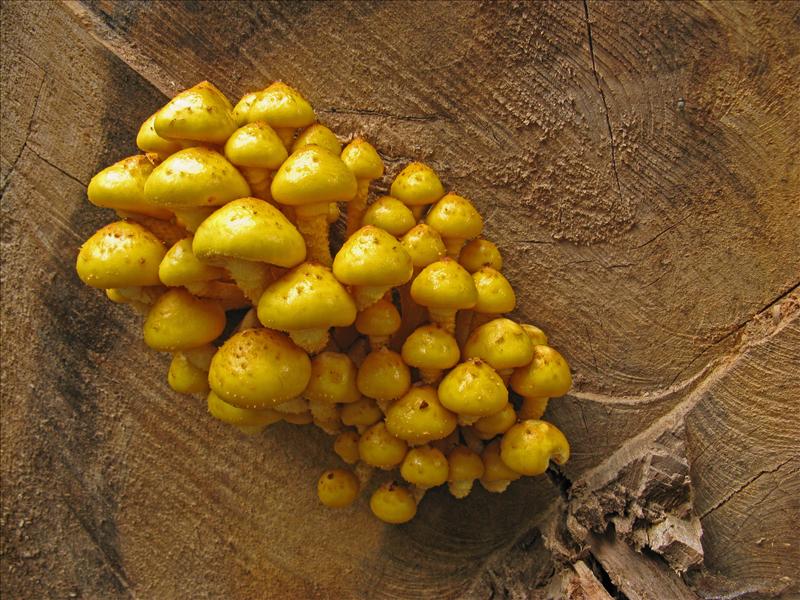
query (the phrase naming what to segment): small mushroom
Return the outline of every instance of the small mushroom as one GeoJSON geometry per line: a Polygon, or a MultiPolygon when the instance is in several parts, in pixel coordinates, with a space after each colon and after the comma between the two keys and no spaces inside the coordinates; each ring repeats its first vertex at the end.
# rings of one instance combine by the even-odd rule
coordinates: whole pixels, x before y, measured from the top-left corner
{"type": "Polygon", "coordinates": [[[333,448],[334,452],[347,464],[356,464],[360,459],[358,448],[359,435],[354,431],[349,430],[339,433],[334,441],[333,448]]]}
{"type": "Polygon", "coordinates": [[[376,400],[385,404],[402,396],[408,391],[411,381],[410,371],[400,355],[384,347],[367,355],[359,368],[357,378],[357,385],[359,390],[363,395],[376,400]]]}
{"type": "Polygon", "coordinates": [[[520,324],[522,328],[529,337],[534,346],[538,345],[547,346],[548,344],[548,340],[547,336],[543,330],[536,326],[531,324],[520,324]]]}
{"type": "Polygon", "coordinates": [[[401,327],[401,316],[394,304],[386,298],[382,298],[357,314],[355,325],[358,332],[369,337],[371,349],[376,350],[387,345],[391,336],[401,327]]]}
{"type": "Polygon", "coordinates": [[[161,161],[165,159],[170,155],[182,149],[185,146],[178,141],[163,138],[156,133],[155,124],[156,112],[146,119],[137,133],[136,144],[139,149],[146,153],[153,154],[161,161]]]}
{"type": "Polygon", "coordinates": [[[259,92],[251,92],[244,95],[234,107],[232,111],[232,115],[237,127],[241,127],[250,122],[249,116],[252,106],[257,99],[259,92]]]}
{"type": "Polygon", "coordinates": [[[508,403],[502,410],[492,415],[478,419],[472,426],[472,428],[481,440],[490,440],[496,436],[504,433],[510,429],[517,421],[517,415],[512,404],[508,403]]]}
{"type": "Polygon", "coordinates": [[[281,333],[267,329],[249,329],[235,334],[225,342],[214,356],[209,373],[209,382],[211,389],[227,402],[242,408],[271,408],[301,395],[310,381],[311,365],[308,356],[281,333]]]}
{"type": "Polygon", "coordinates": [[[408,450],[406,442],[390,434],[386,428],[385,423],[379,422],[367,429],[361,436],[359,440],[359,454],[362,461],[368,465],[385,470],[390,470],[401,464],[408,450]]]}
{"type": "Polygon", "coordinates": [[[341,405],[357,402],[361,397],[356,385],[357,368],[346,354],[334,352],[323,352],[313,358],[311,365],[312,369],[309,383],[304,393],[304,397],[309,400],[309,408],[314,419],[314,423],[329,434],[336,434],[341,428],[341,405]]]}
{"type": "Polygon", "coordinates": [[[177,392],[185,394],[192,394],[196,393],[205,394],[210,390],[208,383],[208,372],[196,366],[192,363],[184,352],[179,351],[174,353],[169,369],[167,380],[171,388],[177,392]]]}
{"type": "Polygon", "coordinates": [[[387,232],[372,226],[364,226],[349,237],[337,254],[333,262],[333,272],[338,280],[351,287],[358,310],[363,310],[378,301],[393,287],[402,285],[410,280],[413,270],[412,262],[408,254],[397,240],[387,232]]]}
{"type": "Polygon", "coordinates": [[[159,266],[159,278],[163,284],[170,287],[189,286],[193,284],[200,283],[222,279],[225,275],[225,271],[221,268],[212,266],[199,260],[192,251],[192,238],[188,237],[176,242],[166,253],[159,266]]]}
{"type": "Polygon", "coordinates": [[[87,194],[89,202],[99,207],[162,219],[169,219],[173,216],[170,211],[147,201],[144,192],[146,181],[155,168],[154,161],[147,155],[137,155],[123,159],[104,169],[91,178],[87,190],[87,194]]]}
{"type": "Polygon", "coordinates": [[[464,446],[457,446],[447,455],[449,468],[448,477],[448,487],[451,494],[458,499],[462,499],[469,495],[472,489],[474,480],[479,479],[484,476],[484,465],[479,454],[476,453],[464,446]]]}
{"type": "Polygon", "coordinates": [[[389,407],[386,416],[386,428],[393,435],[413,445],[419,445],[446,438],[455,431],[457,424],[456,415],[443,407],[434,388],[429,386],[419,386],[412,388],[402,397],[389,407]]]}
{"type": "Polygon", "coordinates": [[[464,346],[463,358],[481,358],[495,369],[506,384],[515,369],[529,364],[533,357],[533,345],[522,327],[510,319],[504,318],[498,318],[482,325],[471,333],[464,346]]]}
{"type": "Polygon", "coordinates": [[[225,313],[220,303],[214,300],[198,299],[182,288],[175,288],[168,291],[158,298],[148,313],[144,326],[144,342],[154,350],[171,352],[189,349],[208,344],[222,334],[226,320],[225,313]]]}
{"type": "Polygon", "coordinates": [[[491,267],[482,267],[472,275],[478,295],[478,299],[473,309],[473,316],[470,329],[473,330],[500,314],[512,312],[516,306],[516,298],[513,288],[504,275],[491,267]]]}
{"type": "Polygon", "coordinates": [[[481,417],[490,416],[502,410],[508,404],[508,392],[501,378],[489,364],[479,359],[469,359],[454,367],[444,378],[438,388],[438,394],[441,404],[450,411],[457,413],[461,424],[470,425],[481,417]]]}
{"type": "Polygon", "coordinates": [[[358,186],[355,198],[348,204],[346,233],[348,237],[360,228],[366,206],[370,182],[383,176],[384,170],[383,161],[374,147],[362,138],[357,137],[345,147],[341,154],[341,159],[356,177],[358,186]]]}
{"type": "Polygon", "coordinates": [[[357,184],[355,176],[338,156],[319,146],[307,146],[291,154],[275,174],[271,186],[271,193],[274,200],[279,203],[294,208],[297,220],[297,226],[306,241],[310,260],[315,260],[326,266],[331,265],[327,218],[330,203],[351,201],[357,193],[357,184]]]}
{"type": "Polygon", "coordinates": [[[474,273],[483,267],[491,267],[497,271],[501,271],[503,263],[501,254],[496,245],[490,241],[482,238],[476,238],[467,243],[462,249],[459,258],[459,262],[469,273],[474,273]]]}
{"type": "Polygon", "coordinates": [[[340,416],[343,424],[347,426],[352,426],[356,427],[359,433],[363,433],[367,428],[382,420],[384,416],[374,399],[364,397],[353,403],[342,405],[340,416]]]}
{"type": "Polygon", "coordinates": [[[569,366],[564,358],[555,349],[548,346],[535,345],[531,362],[525,366],[515,370],[510,381],[513,390],[524,397],[548,398],[561,396],[567,393],[571,387],[572,381],[569,366]]]}
{"type": "Polygon", "coordinates": [[[286,149],[277,133],[264,121],[256,121],[247,124],[234,131],[225,144],[224,151],[225,157],[238,168],[248,183],[253,195],[266,201],[272,202],[270,187],[274,173],[287,158],[288,154],[286,149]]]}
{"type": "Polygon", "coordinates": [[[341,431],[342,427],[341,416],[340,417],[341,409],[339,405],[319,400],[309,400],[308,403],[314,424],[326,433],[330,435],[336,435],[341,431]]]}
{"type": "Polygon", "coordinates": [[[155,115],[154,126],[157,135],[167,140],[186,140],[203,142],[213,144],[223,144],[237,127],[232,114],[232,106],[222,92],[208,81],[204,81],[176,95],[155,115]]]}
{"type": "Polygon", "coordinates": [[[412,298],[417,304],[427,307],[432,322],[440,324],[448,333],[455,334],[455,321],[457,310],[473,308],[477,302],[478,296],[472,276],[454,260],[445,258],[426,266],[412,282],[410,293],[412,298]]]}
{"type": "Polygon", "coordinates": [[[244,433],[251,435],[258,433],[268,426],[281,420],[281,415],[275,411],[267,408],[258,410],[238,407],[226,402],[212,390],[207,397],[207,405],[209,413],[218,420],[237,427],[244,433]]]}
{"type": "MultiPolygon", "coordinates": [[[[412,259],[413,271],[412,279],[416,278],[420,271],[427,266],[442,259],[446,256],[446,250],[440,235],[424,223],[420,223],[408,231],[401,239],[401,244],[412,259]]],[[[426,311],[413,301],[410,294],[410,285],[405,285],[400,288],[401,311],[404,321],[400,336],[404,339],[412,331],[427,319],[426,311]]]]}
{"type": "Polygon", "coordinates": [[[366,209],[361,222],[361,226],[372,225],[386,231],[395,237],[399,237],[404,235],[416,225],[416,221],[410,209],[400,201],[390,196],[381,196],[366,209]]]}
{"type": "Polygon", "coordinates": [[[500,444],[500,440],[495,440],[486,446],[481,455],[484,467],[484,473],[480,480],[481,484],[487,491],[495,493],[502,493],[507,489],[511,482],[521,478],[521,474],[511,469],[501,458],[500,444]]]}
{"type": "Polygon", "coordinates": [[[400,473],[404,480],[423,490],[442,485],[447,481],[449,472],[448,461],[444,454],[437,449],[429,446],[419,446],[409,450],[404,459],[400,468],[400,473]]]}
{"type": "Polygon", "coordinates": [[[416,515],[417,505],[413,495],[406,487],[401,486],[394,482],[388,482],[379,487],[373,494],[370,500],[370,507],[374,515],[383,522],[391,524],[401,524],[410,521],[416,515]]]}
{"type": "Polygon", "coordinates": [[[332,508],[343,508],[353,503],[357,497],[359,492],[359,481],[351,471],[343,469],[331,469],[324,472],[318,480],[317,491],[319,500],[326,506],[332,508]]]}
{"type": "Polygon", "coordinates": [[[247,113],[248,122],[262,120],[267,122],[278,134],[286,147],[290,147],[296,129],[309,127],[316,119],[313,109],[309,103],[299,91],[282,82],[275,82],[257,94],[247,113]]]}
{"type": "Polygon", "coordinates": [[[327,267],[312,263],[304,263],[290,271],[266,288],[258,302],[258,317],[262,324],[266,327],[288,332],[293,341],[308,352],[313,354],[321,351],[329,342],[329,328],[334,327],[345,327],[354,323],[356,316],[356,307],[353,300],[327,267]]]}
{"type": "Polygon", "coordinates": [[[569,443],[563,433],[555,426],[547,422],[539,420],[526,420],[511,427],[503,436],[500,444],[502,461],[514,471],[523,475],[532,476],[543,474],[547,469],[551,459],[561,466],[569,459],[570,453],[569,443]]]}
{"type": "Polygon", "coordinates": [[[527,397],[523,399],[522,404],[518,412],[518,418],[521,420],[540,419],[544,414],[548,405],[549,398],[545,397],[527,397]]]}
{"type": "Polygon", "coordinates": [[[390,195],[398,199],[411,209],[416,219],[420,219],[426,206],[435,202],[444,196],[445,192],[441,182],[435,172],[428,166],[420,162],[411,162],[399,173],[391,184],[390,195]]]}
{"type": "Polygon", "coordinates": [[[428,384],[438,383],[444,370],[450,369],[458,363],[461,353],[455,338],[449,333],[439,326],[434,324],[420,326],[408,336],[403,344],[401,351],[402,358],[407,365],[417,368],[423,381],[428,384]]]}
{"type": "Polygon", "coordinates": [[[342,146],[335,134],[327,127],[319,123],[314,123],[302,131],[291,146],[291,151],[295,152],[307,146],[315,145],[323,148],[336,155],[340,155],[342,151],[342,146]]]}
{"type": "Polygon", "coordinates": [[[458,261],[461,249],[467,241],[481,234],[483,227],[483,219],[470,201],[463,197],[449,192],[433,206],[426,216],[425,222],[440,234],[446,246],[448,256],[458,261]]]}

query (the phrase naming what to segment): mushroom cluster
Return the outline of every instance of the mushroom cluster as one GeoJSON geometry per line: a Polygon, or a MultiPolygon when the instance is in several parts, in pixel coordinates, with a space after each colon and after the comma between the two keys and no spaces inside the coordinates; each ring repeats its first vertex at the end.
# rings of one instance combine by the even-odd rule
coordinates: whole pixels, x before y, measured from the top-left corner
{"type": "Polygon", "coordinates": [[[569,444],[560,430],[542,419],[549,398],[565,395],[572,385],[569,367],[540,328],[504,317],[517,306],[513,288],[502,272],[502,256],[496,245],[481,236],[484,221],[469,199],[446,190],[435,171],[415,161],[398,172],[385,194],[368,203],[370,184],[384,176],[383,160],[373,146],[358,136],[343,147],[338,137],[318,121],[310,104],[298,91],[281,82],[244,96],[234,107],[214,84],[205,81],[180,93],[143,123],[136,140],[140,153],[117,162],[91,178],[87,197],[93,205],[115,210],[118,220],[100,229],[83,244],[77,257],[77,273],[87,285],[104,290],[110,301],[127,304],[144,315],[144,341],[150,348],[172,354],[167,380],[178,393],[204,395],[210,415],[252,436],[277,421],[316,426],[333,436],[333,450],[344,464],[323,473],[316,488],[322,504],[335,508],[350,505],[362,489],[373,487],[369,507],[381,521],[398,524],[412,519],[426,490],[446,484],[454,498],[466,498],[476,480],[489,492],[502,492],[517,478],[544,474],[551,460],[562,465],[569,457],[569,444]],[[346,237],[332,254],[329,231],[346,203],[346,237]],[[399,470],[399,478],[379,485],[378,472],[399,470]]]}

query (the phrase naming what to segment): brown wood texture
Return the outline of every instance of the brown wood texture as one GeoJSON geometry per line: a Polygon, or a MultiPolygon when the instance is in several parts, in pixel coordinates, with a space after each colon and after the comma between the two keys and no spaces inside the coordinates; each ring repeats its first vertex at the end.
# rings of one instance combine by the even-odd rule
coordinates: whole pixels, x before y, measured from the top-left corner
{"type": "Polygon", "coordinates": [[[2,2],[2,541],[0,592],[7,598],[409,598],[798,597],[800,302],[800,3],[772,3],[590,2],[482,3],[2,2]],[[518,317],[540,324],[568,359],[576,375],[573,393],[552,403],[546,415],[569,435],[574,455],[560,475],[515,483],[504,496],[477,491],[461,503],[438,491],[427,496],[414,523],[388,528],[372,518],[365,500],[335,515],[319,507],[313,490],[317,473],[335,463],[327,435],[279,424],[256,439],[244,438],[210,419],[202,403],[172,394],[165,381],[168,359],[144,348],[139,317],[80,284],[73,270],[77,246],[112,215],[85,202],[85,185],[97,170],[133,152],[137,126],[172,94],[207,77],[233,98],[281,78],[306,93],[322,119],[345,138],[359,132],[375,143],[389,167],[380,189],[410,159],[428,160],[449,188],[473,199],[486,218],[486,235],[500,244],[518,297],[518,317]],[[702,527],[702,565],[695,562],[702,527]]]}

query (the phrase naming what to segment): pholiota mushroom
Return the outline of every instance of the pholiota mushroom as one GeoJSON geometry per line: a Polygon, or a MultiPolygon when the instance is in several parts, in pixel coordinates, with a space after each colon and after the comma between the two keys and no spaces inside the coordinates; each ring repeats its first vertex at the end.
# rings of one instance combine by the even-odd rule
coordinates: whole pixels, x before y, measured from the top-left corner
{"type": "Polygon", "coordinates": [[[439,385],[438,390],[439,399],[443,406],[459,415],[459,422],[468,425],[474,423],[478,418],[492,415],[502,410],[508,404],[508,392],[501,378],[489,364],[479,359],[468,359],[447,373],[439,385]]]}
{"type": "Polygon", "coordinates": [[[322,504],[330,508],[343,508],[353,503],[358,496],[359,488],[359,481],[351,471],[343,469],[331,469],[324,472],[320,477],[318,481],[317,488],[318,496],[322,504]]]}
{"type": "Polygon", "coordinates": [[[392,302],[385,297],[358,313],[355,323],[356,330],[360,333],[369,337],[370,346],[372,350],[376,350],[387,345],[392,335],[399,330],[402,321],[400,314],[392,302]]]}
{"type": "Polygon", "coordinates": [[[253,195],[264,200],[272,202],[272,198],[270,188],[273,174],[288,157],[287,151],[280,138],[274,130],[264,121],[255,121],[245,125],[234,131],[225,144],[224,153],[227,159],[238,168],[248,183],[253,195]]]}
{"type": "Polygon", "coordinates": [[[364,139],[359,137],[350,142],[341,153],[341,158],[357,179],[357,192],[355,197],[348,205],[347,216],[346,235],[350,236],[361,227],[362,218],[366,208],[369,185],[372,180],[382,177],[384,172],[383,162],[375,148],[364,139]]]}
{"type": "Polygon", "coordinates": [[[507,384],[512,374],[514,369],[528,365],[532,360],[534,347],[524,329],[512,320],[505,318],[498,318],[482,325],[472,332],[464,345],[463,354],[464,358],[478,358],[483,360],[493,367],[507,384]]]}
{"type": "Polygon", "coordinates": [[[136,155],[124,159],[100,171],[90,180],[87,190],[88,201],[99,207],[112,209],[126,213],[133,213],[161,219],[170,219],[173,213],[164,208],[150,203],[146,200],[144,192],[145,184],[155,167],[154,161],[148,155],[136,155]]]}
{"type": "Polygon", "coordinates": [[[413,331],[404,341],[401,352],[404,361],[409,365],[418,369],[423,382],[430,384],[438,383],[444,370],[454,367],[459,361],[461,354],[456,339],[439,325],[429,324],[420,327],[413,331]]]}
{"type": "Polygon", "coordinates": [[[385,421],[387,429],[391,434],[407,442],[413,446],[447,438],[457,428],[457,416],[440,404],[436,389],[430,386],[415,386],[388,408],[385,421]]]}
{"type": "Polygon", "coordinates": [[[439,233],[444,241],[449,257],[458,260],[461,250],[467,240],[477,237],[483,230],[483,219],[468,199],[450,192],[437,202],[430,210],[426,216],[425,222],[439,233]]]}
{"type": "Polygon", "coordinates": [[[219,145],[224,144],[236,128],[236,124],[232,114],[232,106],[222,92],[208,81],[204,81],[178,94],[156,113],[154,121],[154,128],[157,135],[165,140],[187,140],[219,145]]]}
{"type": "Polygon", "coordinates": [[[458,499],[462,499],[469,495],[472,489],[474,481],[483,477],[484,473],[484,465],[480,455],[464,446],[457,446],[448,453],[448,463],[449,467],[448,478],[448,487],[451,495],[458,499]]]}
{"type": "Polygon", "coordinates": [[[539,420],[527,420],[513,426],[505,432],[500,443],[502,461],[514,471],[523,475],[532,476],[543,474],[546,470],[551,459],[561,466],[569,459],[570,451],[569,443],[563,433],[555,426],[547,422],[539,420]]]}
{"type": "Polygon", "coordinates": [[[483,267],[490,267],[498,271],[502,270],[503,261],[499,250],[496,245],[492,242],[482,238],[476,238],[467,243],[462,249],[459,258],[459,262],[469,273],[474,273],[483,267]]]}
{"type": "Polygon", "coordinates": [[[144,326],[144,341],[150,347],[159,351],[174,351],[195,348],[211,342],[222,334],[226,322],[224,309],[218,301],[196,298],[183,288],[175,288],[168,291],[158,298],[149,311],[144,326]]]}
{"type": "Polygon", "coordinates": [[[267,122],[278,134],[286,147],[290,147],[295,131],[299,128],[305,128],[312,124],[316,119],[313,109],[309,103],[299,91],[282,82],[275,82],[257,94],[246,113],[248,122],[261,120],[267,122]]]}
{"type": "Polygon", "coordinates": [[[410,521],[416,515],[417,505],[413,495],[408,489],[393,482],[384,484],[375,491],[370,500],[370,507],[374,515],[382,521],[391,524],[401,524],[410,521]]]}
{"type": "Polygon", "coordinates": [[[410,292],[412,298],[417,304],[427,307],[431,321],[440,325],[452,335],[455,331],[455,320],[457,311],[474,307],[477,302],[478,297],[472,276],[452,258],[444,258],[425,267],[413,281],[410,292]]]}
{"type": "MultiPolygon", "coordinates": [[[[361,226],[368,225],[372,225],[385,231],[398,238],[404,235],[416,225],[416,221],[410,209],[400,201],[390,196],[381,196],[366,209],[361,222],[361,226]]],[[[437,256],[436,260],[444,254],[437,256]]]]}
{"type": "Polygon", "coordinates": [[[415,219],[420,219],[426,206],[438,201],[446,193],[436,173],[428,166],[420,162],[412,162],[405,167],[395,178],[391,185],[390,195],[407,205],[413,212],[415,219]]]}

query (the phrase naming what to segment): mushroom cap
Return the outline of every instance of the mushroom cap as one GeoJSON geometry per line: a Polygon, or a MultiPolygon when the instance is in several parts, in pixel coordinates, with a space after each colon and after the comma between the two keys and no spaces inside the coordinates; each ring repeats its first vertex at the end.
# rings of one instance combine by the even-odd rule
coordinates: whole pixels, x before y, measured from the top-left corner
{"type": "Polygon", "coordinates": [[[153,161],[146,155],[136,155],[121,160],[97,173],[90,181],[87,190],[87,195],[90,202],[99,207],[131,212],[164,219],[171,218],[171,212],[159,206],[152,205],[145,199],[144,190],[147,179],[155,167],[153,161]]]}
{"type": "Polygon", "coordinates": [[[183,148],[182,144],[176,141],[163,138],[156,133],[155,124],[156,112],[146,119],[140,128],[137,134],[136,143],[137,147],[144,152],[151,152],[163,156],[171,154],[178,151],[183,148]]]}
{"type": "Polygon", "coordinates": [[[478,479],[484,475],[484,466],[480,456],[476,453],[465,446],[456,446],[448,455],[449,470],[448,481],[452,482],[478,479]]]}
{"type": "Polygon", "coordinates": [[[438,394],[441,404],[448,409],[459,414],[467,416],[487,416],[495,414],[504,408],[508,401],[508,392],[501,378],[489,364],[479,359],[469,359],[451,370],[443,379],[439,385],[438,394]]]}
{"type": "Polygon", "coordinates": [[[572,381],[569,365],[560,353],[549,346],[535,345],[533,349],[533,356],[529,364],[515,370],[510,381],[512,389],[519,394],[526,397],[555,397],[562,396],[568,392],[571,387],[572,381]]]}
{"type": "Polygon", "coordinates": [[[302,394],[310,379],[311,367],[310,358],[283,333],[267,329],[248,329],[235,334],[224,343],[212,360],[209,376],[210,386],[223,400],[238,407],[261,409],[277,406],[302,394]]]}
{"type": "Polygon", "coordinates": [[[309,400],[348,404],[355,403],[362,398],[356,384],[357,368],[348,355],[342,353],[326,351],[315,356],[311,362],[311,376],[303,395],[309,400]]]}
{"type": "Polygon", "coordinates": [[[182,351],[174,352],[170,365],[167,378],[169,386],[174,390],[180,393],[188,394],[201,393],[207,393],[209,389],[207,378],[207,372],[199,368],[190,362],[187,356],[182,351]]]}
{"type": "Polygon", "coordinates": [[[175,287],[194,283],[224,279],[225,273],[223,269],[209,265],[200,261],[194,254],[192,248],[192,238],[185,238],[177,242],[169,249],[159,265],[158,274],[161,281],[164,285],[175,287]]]}
{"type": "Polygon", "coordinates": [[[191,140],[217,144],[223,144],[236,128],[236,123],[233,117],[231,104],[218,88],[206,80],[177,94],[160,110],[156,113],[154,124],[157,135],[168,140],[191,140]]]}
{"type": "Polygon", "coordinates": [[[457,427],[457,417],[440,403],[436,390],[430,386],[418,386],[410,389],[405,395],[390,406],[387,412],[385,421],[387,429],[391,434],[414,445],[421,444],[436,440],[443,439],[450,435],[457,427]]]}
{"type": "Polygon", "coordinates": [[[364,139],[359,137],[351,141],[344,149],[341,153],[341,159],[353,173],[357,179],[368,180],[373,180],[382,177],[384,172],[384,165],[380,156],[374,147],[364,139]]]}
{"type": "Polygon", "coordinates": [[[358,313],[355,323],[356,330],[363,335],[374,336],[389,336],[398,331],[401,325],[401,317],[399,312],[393,303],[385,298],[381,298],[380,300],[358,313]]]}
{"type": "Polygon", "coordinates": [[[292,145],[291,151],[295,152],[309,145],[315,145],[323,148],[331,152],[336,155],[340,155],[342,148],[341,144],[332,130],[325,126],[319,123],[314,123],[302,131],[292,145]]]}
{"type": "Polygon", "coordinates": [[[287,159],[288,155],[286,148],[277,133],[265,121],[254,121],[243,126],[233,132],[225,144],[224,151],[225,157],[233,164],[237,166],[275,170],[287,159]]]}
{"type": "Polygon", "coordinates": [[[344,431],[337,435],[333,445],[334,452],[347,464],[356,464],[360,458],[358,450],[358,444],[359,436],[357,432],[348,430],[344,431]]]}
{"type": "Polygon", "coordinates": [[[513,406],[510,402],[501,410],[493,415],[480,418],[471,426],[481,439],[490,439],[509,430],[517,422],[517,416],[513,406]]]}
{"type": "Polygon", "coordinates": [[[78,255],[76,267],[80,279],[89,286],[102,289],[160,285],[158,274],[159,265],[165,254],[166,250],[158,238],[142,226],[132,222],[118,221],[105,226],[96,232],[82,245],[78,255]]]}
{"type": "Polygon", "coordinates": [[[269,408],[260,410],[243,408],[235,406],[226,402],[213,391],[209,391],[207,398],[207,405],[209,413],[218,420],[231,425],[240,426],[263,427],[277,422],[281,420],[283,415],[269,408]]]}
{"type": "Polygon", "coordinates": [[[146,201],[152,204],[172,208],[182,208],[220,206],[232,200],[251,195],[249,186],[239,171],[218,152],[204,147],[190,147],[173,154],[155,168],[147,180],[144,191],[146,201]]]}
{"type": "Polygon", "coordinates": [[[390,195],[400,200],[408,206],[418,206],[430,204],[440,199],[446,193],[436,173],[428,166],[420,162],[411,162],[395,178],[391,185],[390,195]]]}
{"type": "Polygon", "coordinates": [[[408,336],[403,344],[401,352],[402,358],[409,366],[427,369],[448,369],[456,365],[460,359],[461,353],[457,341],[451,334],[441,327],[435,324],[427,324],[416,329],[408,336]]]}
{"type": "Polygon", "coordinates": [[[248,112],[249,121],[264,120],[271,126],[275,128],[298,128],[310,126],[316,119],[313,109],[309,103],[299,91],[282,82],[275,82],[259,93],[248,112]]]}
{"type": "Polygon", "coordinates": [[[412,283],[410,293],[416,303],[431,308],[454,309],[468,309],[474,307],[478,299],[478,295],[472,276],[452,258],[444,258],[425,267],[417,276],[412,283]]]}
{"type": "Polygon", "coordinates": [[[357,312],[356,305],[352,298],[327,267],[314,263],[304,263],[296,267],[268,286],[258,301],[258,318],[267,327],[287,331],[310,329],[326,329],[333,326],[344,327],[351,325],[355,320],[357,312]]]}
{"type": "Polygon", "coordinates": [[[277,171],[271,183],[271,192],[274,199],[281,204],[296,206],[353,200],[357,190],[357,179],[337,155],[319,146],[304,146],[290,155],[277,171]]]}
{"type": "Polygon", "coordinates": [[[404,235],[417,223],[411,210],[404,204],[400,201],[390,196],[381,196],[367,208],[362,219],[362,225],[372,225],[386,231],[396,237],[404,235]]]}
{"type": "Polygon", "coordinates": [[[322,504],[331,508],[341,508],[352,504],[358,496],[360,486],[358,480],[354,474],[348,470],[336,468],[323,472],[318,481],[317,488],[318,497],[322,504]]]}
{"type": "Polygon", "coordinates": [[[425,267],[443,258],[446,254],[446,248],[440,234],[432,228],[422,222],[411,229],[402,237],[401,244],[411,257],[414,267],[419,268],[425,267]]]}
{"type": "Polygon", "coordinates": [[[442,238],[471,239],[481,234],[483,227],[483,219],[469,200],[453,193],[448,193],[437,202],[426,215],[426,223],[441,234],[442,238]]]}
{"type": "Polygon", "coordinates": [[[384,347],[367,355],[359,368],[357,379],[357,385],[360,392],[367,397],[379,400],[393,400],[404,395],[410,386],[411,380],[410,372],[400,355],[384,347]]]}
{"type": "Polygon", "coordinates": [[[474,330],[469,336],[464,346],[464,358],[480,358],[497,370],[501,370],[522,367],[531,362],[533,355],[533,345],[521,326],[509,319],[499,318],[488,322],[474,330]]]}
{"type": "Polygon", "coordinates": [[[383,422],[378,422],[365,431],[359,439],[359,454],[362,461],[369,465],[387,470],[391,469],[402,463],[408,449],[406,442],[390,434],[383,422]]]}
{"type": "Polygon", "coordinates": [[[490,314],[500,314],[513,311],[516,305],[516,298],[515,293],[511,285],[504,275],[493,268],[487,266],[480,269],[472,275],[478,295],[477,304],[472,308],[476,312],[490,314]]]}
{"type": "Polygon", "coordinates": [[[144,324],[144,341],[150,347],[159,351],[168,351],[185,350],[207,344],[221,335],[226,323],[225,311],[218,301],[197,298],[181,287],[166,291],[151,307],[144,324]]]}
{"type": "Polygon", "coordinates": [[[409,450],[404,459],[400,469],[401,476],[408,482],[424,489],[441,485],[447,482],[449,469],[447,459],[441,451],[429,446],[420,446],[409,450]]]}
{"type": "Polygon", "coordinates": [[[415,516],[417,508],[415,498],[408,489],[393,482],[384,484],[375,491],[370,500],[370,507],[374,515],[382,521],[391,524],[401,524],[410,521],[415,516]]]}
{"type": "Polygon", "coordinates": [[[546,334],[543,330],[536,326],[532,324],[519,324],[522,328],[529,337],[534,345],[548,345],[548,339],[546,334]]]}
{"type": "Polygon", "coordinates": [[[249,117],[252,106],[258,97],[258,92],[251,92],[244,95],[234,107],[232,111],[232,115],[237,126],[240,127],[251,121],[249,117]]]}
{"type": "Polygon", "coordinates": [[[383,418],[383,413],[373,399],[362,397],[357,401],[343,406],[341,410],[341,419],[343,424],[349,426],[369,426],[375,424],[383,418]]]}
{"type": "Polygon", "coordinates": [[[533,476],[543,474],[547,469],[551,458],[559,464],[563,464],[569,459],[570,451],[569,443],[563,433],[555,426],[547,422],[539,420],[526,420],[508,429],[503,436],[500,444],[502,461],[511,469],[523,475],[533,476]]]}
{"type": "Polygon", "coordinates": [[[333,273],[339,281],[348,285],[359,286],[399,286],[409,281],[413,273],[413,267],[411,259],[398,240],[382,229],[368,225],[350,235],[333,260],[333,273]]]}
{"type": "Polygon", "coordinates": [[[210,368],[210,363],[218,348],[211,343],[182,351],[181,354],[185,356],[191,364],[207,373],[210,368]]]}
{"type": "Polygon", "coordinates": [[[521,474],[511,469],[501,458],[500,444],[500,440],[494,440],[485,447],[481,456],[484,466],[484,473],[480,480],[484,482],[514,481],[520,478],[521,474]]]}
{"type": "Polygon", "coordinates": [[[205,219],[196,231],[193,242],[193,251],[200,260],[215,261],[223,257],[228,257],[272,264],[284,267],[294,267],[306,258],[306,247],[302,236],[291,222],[276,208],[267,202],[256,198],[248,197],[230,202],[205,219]]]}
{"type": "Polygon", "coordinates": [[[482,267],[487,266],[491,267],[498,271],[502,269],[503,262],[502,257],[498,248],[493,242],[480,238],[476,238],[467,243],[462,249],[459,258],[459,262],[468,272],[473,273],[477,271],[482,267]]]}

